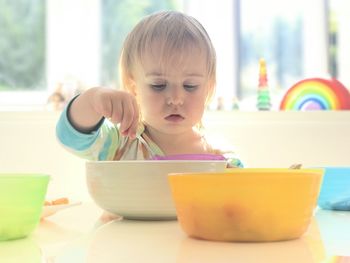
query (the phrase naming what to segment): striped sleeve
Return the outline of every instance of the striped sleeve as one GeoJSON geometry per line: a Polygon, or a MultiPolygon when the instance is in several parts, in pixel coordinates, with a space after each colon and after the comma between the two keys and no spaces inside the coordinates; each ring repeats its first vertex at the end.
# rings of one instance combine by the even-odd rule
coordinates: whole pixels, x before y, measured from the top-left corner
{"type": "Polygon", "coordinates": [[[244,166],[240,159],[234,154],[224,154],[225,157],[227,161],[227,167],[230,168],[243,168],[244,166]]]}
{"type": "Polygon", "coordinates": [[[84,133],[80,131],[73,127],[68,118],[67,112],[68,106],[63,111],[56,126],[56,135],[58,140],[67,150],[80,157],[89,160],[113,160],[116,151],[121,143],[121,137],[118,128],[112,123],[105,119],[99,128],[94,131],[88,133],[84,133]]]}

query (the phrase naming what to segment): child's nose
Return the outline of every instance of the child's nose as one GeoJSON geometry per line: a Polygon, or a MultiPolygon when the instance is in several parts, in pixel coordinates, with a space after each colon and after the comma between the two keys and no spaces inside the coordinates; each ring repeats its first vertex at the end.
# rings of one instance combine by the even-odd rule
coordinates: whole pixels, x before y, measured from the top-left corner
{"type": "Polygon", "coordinates": [[[181,87],[172,87],[174,88],[170,89],[169,95],[167,100],[167,104],[170,105],[183,105],[184,101],[184,93],[181,87]]]}

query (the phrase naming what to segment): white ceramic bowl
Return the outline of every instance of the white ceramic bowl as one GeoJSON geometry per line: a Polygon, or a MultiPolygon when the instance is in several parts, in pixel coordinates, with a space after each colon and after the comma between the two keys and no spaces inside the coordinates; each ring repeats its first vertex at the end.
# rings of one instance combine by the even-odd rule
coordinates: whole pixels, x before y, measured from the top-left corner
{"type": "Polygon", "coordinates": [[[128,219],[151,220],[167,220],[176,218],[176,210],[173,201],[167,177],[168,173],[195,172],[213,172],[224,171],[226,165],[226,161],[214,160],[148,160],[138,160],[136,161],[88,161],[86,164],[86,170],[87,184],[89,192],[94,201],[103,209],[128,219]]]}

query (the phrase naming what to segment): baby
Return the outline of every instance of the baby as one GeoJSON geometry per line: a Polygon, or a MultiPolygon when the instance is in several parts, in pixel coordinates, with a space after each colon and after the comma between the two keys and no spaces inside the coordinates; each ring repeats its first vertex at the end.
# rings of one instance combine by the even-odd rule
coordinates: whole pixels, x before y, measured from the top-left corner
{"type": "Polygon", "coordinates": [[[214,48],[208,34],[200,23],[194,18],[179,12],[171,11],[163,11],[148,16],[141,20],[129,34],[124,43],[120,59],[120,66],[121,90],[117,90],[100,87],[91,88],[73,99],[64,110],[57,125],[57,136],[61,143],[71,151],[84,158],[91,160],[125,160],[148,159],[158,156],[162,156],[182,154],[221,154],[226,158],[229,167],[242,167],[241,163],[235,156],[233,152],[224,152],[213,148],[207,141],[200,130],[202,117],[207,104],[214,93],[216,81],[216,57],[214,48]]]}
{"type": "MultiPolygon", "coordinates": [[[[152,159],[157,156],[196,154],[200,156],[211,154],[220,155],[226,159],[228,167],[242,167],[241,163],[232,151],[226,152],[214,148],[206,139],[201,131],[201,120],[205,109],[215,90],[216,78],[216,57],[214,48],[206,31],[200,23],[194,18],[179,12],[171,11],[165,11],[153,14],[142,19],[129,34],[124,43],[120,59],[120,66],[121,90],[117,90],[100,87],[91,88],[73,99],[63,111],[57,125],[57,136],[60,142],[68,149],[77,155],[89,160],[137,160],[152,159]]],[[[110,217],[104,214],[102,220],[107,222],[110,217]]]]}

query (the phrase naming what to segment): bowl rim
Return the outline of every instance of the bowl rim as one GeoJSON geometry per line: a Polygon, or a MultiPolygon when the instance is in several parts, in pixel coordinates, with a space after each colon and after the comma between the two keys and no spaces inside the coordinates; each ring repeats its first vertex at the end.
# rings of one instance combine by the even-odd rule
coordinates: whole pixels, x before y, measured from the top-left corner
{"type": "Polygon", "coordinates": [[[350,166],[311,166],[313,167],[309,167],[307,168],[314,169],[318,169],[333,170],[350,170],[350,166]]]}
{"type": "Polygon", "coordinates": [[[227,160],[113,160],[115,161],[111,160],[105,161],[107,160],[96,161],[88,160],[87,162],[86,160],[86,165],[99,164],[97,165],[110,164],[117,164],[115,163],[122,164],[141,164],[150,163],[154,164],[167,163],[221,163],[227,163],[227,160]]]}
{"type": "Polygon", "coordinates": [[[303,175],[306,173],[312,173],[316,175],[324,175],[325,171],[325,169],[321,168],[312,168],[314,169],[308,168],[295,169],[285,168],[227,168],[223,171],[213,172],[193,172],[173,173],[169,173],[168,176],[212,176],[224,176],[232,174],[234,175],[239,174],[249,174],[246,176],[253,175],[276,175],[281,173],[282,172],[286,175],[303,175]]]}
{"type": "Polygon", "coordinates": [[[43,173],[33,173],[11,172],[5,173],[7,172],[0,172],[0,178],[23,178],[21,177],[26,178],[37,178],[35,177],[42,178],[51,178],[51,176],[47,174],[43,173]]]}

